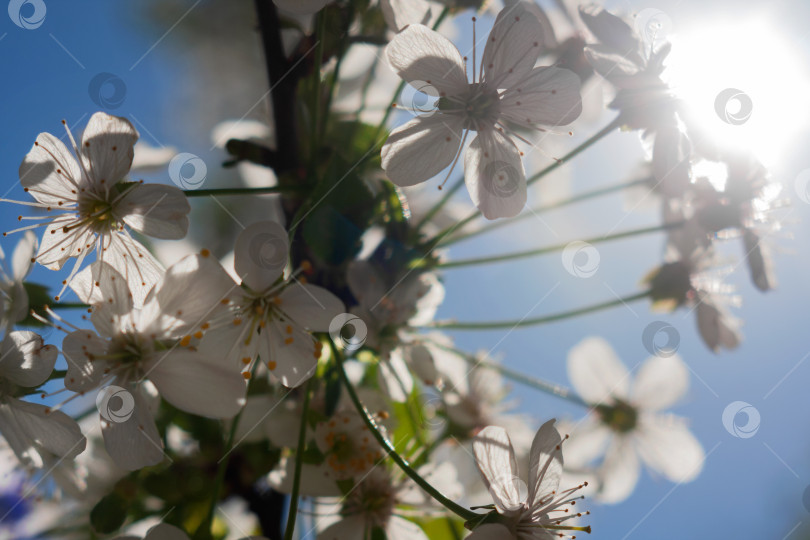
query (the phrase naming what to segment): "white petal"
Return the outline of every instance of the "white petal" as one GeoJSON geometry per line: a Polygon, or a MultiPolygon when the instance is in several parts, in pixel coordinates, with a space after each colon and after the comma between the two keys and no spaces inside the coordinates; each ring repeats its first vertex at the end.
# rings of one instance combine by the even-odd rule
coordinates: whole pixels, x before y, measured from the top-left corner
{"type": "Polygon", "coordinates": [[[105,447],[109,455],[117,465],[127,470],[132,471],[160,463],[164,459],[163,444],[148,404],[140,388],[129,386],[125,389],[130,392],[134,400],[134,405],[131,416],[123,422],[113,422],[100,418],[105,447]]]}
{"type": "Polygon", "coordinates": [[[405,402],[413,389],[414,383],[413,379],[403,359],[399,350],[394,350],[387,361],[381,361],[378,365],[377,375],[379,384],[382,391],[393,401],[399,403],[405,402]]]}
{"type": "Polygon", "coordinates": [[[68,258],[80,256],[82,252],[86,253],[94,249],[96,234],[86,228],[75,230],[76,220],[70,215],[58,216],[47,226],[42,238],[36,258],[39,263],[52,270],[59,270],[68,258]]]}
{"type": "Polygon", "coordinates": [[[380,0],[380,7],[386,22],[390,29],[396,32],[409,25],[416,24],[426,25],[429,22],[431,14],[430,4],[425,0],[380,0]]]}
{"type": "Polygon", "coordinates": [[[78,273],[70,283],[71,287],[81,299],[94,307],[91,319],[97,331],[108,338],[114,336],[121,328],[121,318],[130,314],[133,308],[132,294],[125,278],[114,268],[105,262],[97,261],[78,273]]]}
{"type": "Polygon", "coordinates": [[[419,526],[412,522],[397,516],[391,516],[385,530],[388,540],[430,540],[419,526]]]}
{"type": "Polygon", "coordinates": [[[541,508],[541,502],[558,489],[563,470],[563,459],[561,445],[561,436],[554,426],[555,420],[549,420],[540,427],[536,434],[531,446],[529,466],[529,491],[528,502],[529,508],[533,511],[541,508]]]}
{"type": "Polygon", "coordinates": [[[479,432],[473,439],[473,451],[479,470],[499,512],[504,513],[512,512],[521,508],[523,502],[519,493],[519,481],[516,457],[509,437],[504,429],[496,426],[488,426],[479,432]]]}
{"type": "Polygon", "coordinates": [[[426,181],[439,173],[453,162],[462,140],[462,117],[436,113],[435,114],[418,116],[396,129],[390,134],[381,151],[382,167],[391,181],[400,187],[413,185],[426,181]]]}
{"type": "MultiPolygon", "coordinates": [[[[258,442],[268,438],[264,425],[275,424],[280,413],[284,412],[281,405],[282,401],[280,397],[273,395],[255,395],[247,398],[245,405],[239,417],[234,440],[244,442],[258,442]]],[[[292,442],[297,441],[297,431],[294,426],[290,424],[295,436],[292,442]]],[[[301,423],[297,421],[296,426],[301,423]]]]}
{"type": "Polygon", "coordinates": [[[347,280],[350,290],[361,306],[369,310],[377,304],[386,294],[388,288],[381,273],[368,260],[354,260],[349,265],[347,272],[347,280]]]}
{"type": "Polygon", "coordinates": [[[441,358],[453,354],[436,347],[434,347],[423,344],[414,344],[412,345],[403,347],[403,353],[408,366],[413,370],[414,374],[422,380],[425,384],[432,385],[438,384],[440,376],[434,360],[434,355],[438,355],[441,358]]]}
{"type": "MultiPolygon", "coordinates": [[[[301,470],[301,483],[299,492],[301,496],[324,497],[336,497],[341,495],[341,491],[333,480],[325,474],[323,465],[315,465],[304,463],[301,470]]],[[[291,493],[292,489],[295,463],[294,456],[284,456],[278,466],[267,475],[268,484],[276,490],[282,493],[291,493]]]]}
{"type": "Polygon", "coordinates": [[[301,385],[313,375],[317,366],[317,358],[315,340],[311,335],[291,325],[292,332],[287,332],[287,326],[282,323],[273,322],[264,329],[263,333],[258,336],[260,347],[260,355],[262,362],[271,364],[270,373],[285,386],[292,388],[301,385]]]}
{"type": "Polygon", "coordinates": [[[510,139],[496,130],[482,130],[465,151],[465,182],[473,202],[481,211],[486,218],[490,220],[503,217],[512,217],[518,214],[526,203],[527,194],[525,174],[518,149],[510,139]]]}
{"type": "Polygon", "coordinates": [[[329,330],[330,324],[335,317],[345,311],[345,307],[342,301],[329,291],[319,286],[308,284],[293,283],[282,291],[279,297],[281,301],[280,307],[287,316],[297,323],[310,331],[319,332],[325,332],[329,330]]]}
{"type": "Polygon", "coordinates": [[[269,288],[278,278],[287,264],[289,245],[287,231],[279,224],[272,221],[262,221],[250,225],[241,232],[237,238],[234,250],[234,264],[236,272],[242,279],[244,284],[259,293],[269,288]]]}
{"type": "Polygon", "coordinates": [[[550,125],[554,126],[570,124],[578,118],[582,111],[582,103],[580,91],[580,79],[575,73],[567,69],[552,67],[539,67],[532,70],[529,75],[507,90],[501,98],[501,110],[502,116],[517,124],[530,128],[536,128],[540,125],[550,125]]]}
{"type": "Polygon", "coordinates": [[[589,404],[612,403],[615,398],[626,399],[629,391],[630,377],[628,372],[611,347],[603,338],[591,337],[584,340],[577,345],[569,352],[567,362],[569,379],[577,392],[589,404]]]}
{"type": "Polygon", "coordinates": [[[78,330],[64,337],[62,345],[62,353],[66,360],[67,370],[64,380],[65,387],[74,392],[85,392],[97,387],[107,375],[105,371],[109,366],[108,362],[101,359],[108,351],[108,342],[89,330],[78,330]],[[93,358],[99,359],[94,362],[93,358]]]}
{"type": "Polygon", "coordinates": [[[696,478],[702,469],[705,458],[705,453],[700,443],[689,430],[685,422],[676,417],[657,416],[645,420],[639,427],[638,433],[635,439],[639,454],[644,463],[652,469],[662,474],[669,480],[673,482],[687,482],[696,478]]]}
{"type": "Polygon", "coordinates": [[[308,15],[313,14],[320,10],[333,0],[273,0],[274,3],[282,10],[299,15],[308,15]]]}
{"type": "Polygon", "coordinates": [[[739,329],[740,321],[731,315],[724,306],[717,303],[708,295],[701,295],[700,302],[697,308],[697,322],[700,335],[704,342],[712,351],[717,352],[720,348],[733,349],[738,347],[742,339],[739,329]]]}
{"type": "Polygon", "coordinates": [[[124,222],[133,229],[144,235],[162,239],[181,239],[186,236],[188,229],[188,215],[191,209],[186,197],[181,190],[175,187],[161,184],[138,184],[129,188],[122,199],[115,206],[114,212],[117,216],[121,216],[124,222]]]}
{"type": "Polygon", "coordinates": [[[605,459],[599,470],[600,491],[597,497],[600,501],[611,504],[623,501],[632,493],[638,481],[640,473],[640,462],[631,441],[624,437],[617,437],[608,449],[605,459]]]}
{"type": "Polygon", "coordinates": [[[134,156],[134,146],[139,136],[138,132],[130,122],[124,118],[112,116],[102,112],[96,112],[90,119],[83,133],[81,145],[81,152],[86,168],[92,179],[95,183],[109,186],[119,181],[129,172],[134,156]]]}
{"type": "Polygon", "coordinates": [[[147,172],[153,172],[167,167],[174,156],[178,153],[176,148],[172,147],[155,147],[144,141],[138,141],[134,147],[134,156],[130,171],[147,172]]]}
{"type": "Polygon", "coordinates": [[[23,387],[35,387],[45,382],[53,370],[58,353],[58,349],[51,345],[44,345],[42,338],[34,332],[28,331],[14,331],[7,334],[0,345],[0,376],[5,378],[23,387]]]}
{"type": "Polygon", "coordinates": [[[205,358],[201,352],[176,349],[166,353],[156,353],[146,375],[157,388],[163,398],[179,409],[197,415],[215,418],[230,418],[237,414],[244,404],[246,388],[244,377],[236,370],[223,365],[216,365],[214,359],[205,358]]]}
{"type": "MultiPolygon", "coordinates": [[[[60,411],[52,411],[44,405],[23,401],[7,397],[5,403],[0,403],[0,429],[6,429],[6,425],[12,424],[27,444],[25,448],[12,447],[18,456],[23,455],[35,459],[31,452],[38,453],[40,448],[60,458],[72,459],[85,450],[86,442],[76,421],[60,411]]],[[[12,442],[10,438],[6,436],[8,443],[12,442]]]]}
{"type": "Polygon", "coordinates": [[[640,66],[624,55],[620,54],[609,48],[600,44],[595,44],[585,47],[584,52],[586,58],[595,71],[615,85],[619,87],[629,86],[630,80],[640,73],[640,66]]]}
{"type": "Polygon", "coordinates": [[[141,314],[142,332],[163,336],[177,338],[190,334],[227,308],[224,302],[239,289],[231,277],[211,254],[204,250],[202,254],[188,255],[167,269],[162,279],[150,292],[141,314]]]}
{"type": "Polygon", "coordinates": [[[15,248],[12,257],[12,276],[15,281],[21,282],[29,274],[32,264],[32,259],[37,251],[38,243],[36,235],[31,231],[26,231],[22,239],[20,239],[15,248]]]}
{"type": "Polygon", "coordinates": [[[105,261],[124,277],[132,294],[133,302],[136,307],[142,306],[147,294],[163,275],[164,271],[163,267],[142,244],[123,233],[113,233],[106,245],[106,249],[98,257],[98,261],[105,261]]]}
{"type": "Polygon", "coordinates": [[[355,514],[357,515],[344,517],[321,532],[317,536],[318,540],[365,540],[370,537],[370,531],[366,530],[369,526],[361,514],[355,514]]]}
{"type": "Polygon", "coordinates": [[[516,539],[515,535],[504,525],[492,523],[494,524],[486,524],[476,527],[469,536],[466,537],[466,540],[509,540],[516,539]]]}
{"type": "Polygon", "coordinates": [[[544,41],[542,27],[537,18],[526,10],[522,3],[517,2],[511,6],[505,7],[498,15],[486,42],[481,65],[483,73],[482,80],[489,86],[495,89],[511,88],[522,79],[533,67],[542,51],[541,45],[544,41]]]}
{"type": "Polygon", "coordinates": [[[565,462],[571,467],[583,467],[604,454],[611,437],[611,431],[593,414],[575,423],[560,423],[559,431],[568,434],[570,438],[564,442],[564,450],[565,462]]]}
{"type": "Polygon", "coordinates": [[[581,20],[600,42],[621,55],[640,61],[638,54],[640,40],[631,26],[622,19],[614,15],[596,4],[580,5],[579,12],[581,20]]]}
{"type": "Polygon", "coordinates": [[[393,37],[386,49],[386,56],[390,65],[401,78],[410,83],[426,83],[449,95],[454,95],[464,91],[468,85],[466,73],[462,57],[457,48],[448,40],[440,34],[420,24],[412,24],[393,37]]]}
{"type": "Polygon", "coordinates": [[[652,357],[643,363],[638,372],[633,386],[632,395],[632,402],[642,408],[655,411],[667,408],[675,404],[688,391],[690,374],[687,366],[677,354],[666,357],[652,357]]]}
{"type": "Polygon", "coordinates": [[[82,174],[77,161],[73,155],[59,139],[48,133],[40,133],[37,138],[35,144],[25,157],[19,169],[20,184],[38,201],[56,207],[60,202],[64,204],[77,200],[77,195],[73,192],[81,181],[82,174]]]}

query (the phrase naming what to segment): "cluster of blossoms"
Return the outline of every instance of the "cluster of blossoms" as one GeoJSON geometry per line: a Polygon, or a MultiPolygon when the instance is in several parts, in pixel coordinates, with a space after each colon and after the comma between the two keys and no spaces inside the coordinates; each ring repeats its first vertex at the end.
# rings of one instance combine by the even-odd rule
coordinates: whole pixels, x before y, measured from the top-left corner
{"type": "MultiPolygon", "coordinates": [[[[340,46],[324,52],[314,66],[271,76],[275,126],[230,124],[215,133],[246,178],[257,167],[274,175],[240,194],[278,192],[240,215],[239,231],[216,239],[219,248],[198,248],[163,266],[150,240],[200,240],[189,230],[192,190],[131,179],[139,134],[128,120],[100,112],[91,117],[78,144],[68,128],[69,147],[50,133],[41,133],[19,167],[20,184],[33,200],[7,201],[35,208],[36,215],[19,217],[21,238],[0,277],[0,315],[4,332],[0,348],[0,435],[26,472],[24,497],[66,497],[74,502],[31,512],[48,538],[84,538],[93,533],[149,540],[211,538],[211,529],[229,528],[228,538],[277,537],[288,495],[287,530],[308,538],[417,540],[440,537],[439,525],[475,540],[572,538],[590,530],[578,505],[586,492],[604,504],[621,502],[635,490],[643,463],[672,482],[689,482],[700,473],[706,454],[684,419],[663,412],[687,393],[690,370],[676,354],[656,355],[641,365],[634,379],[604,339],[587,338],[569,352],[568,369],[573,391],[552,391],[587,408],[584,419],[537,423],[511,404],[505,375],[527,382],[486,353],[468,354],[456,347],[435,317],[444,299],[438,244],[471,220],[455,217],[446,198],[428,208],[418,208],[419,193],[399,190],[442,176],[447,182],[463,155],[463,186],[485,219],[512,218],[525,209],[529,183],[523,157],[544,141],[531,138],[576,121],[581,112],[585,61],[615,89],[613,126],[639,130],[651,150],[649,188],[658,196],[668,234],[665,262],[648,276],[648,296],[657,306],[695,308],[701,337],[712,350],[739,345],[738,323],[725,308],[730,290],[717,279],[715,243],[742,236],[753,281],[764,292],[776,284],[763,239],[777,229],[778,189],[763,166],[743,153],[711,143],[697,132],[662,77],[669,46],[649,47],[630,24],[594,5],[578,11],[582,31],[563,43],[538,5],[525,0],[507,0],[495,17],[478,65],[475,45],[470,62],[439,30],[444,16],[482,2],[378,0],[378,23],[357,14],[358,1],[258,1],[262,32],[280,38],[282,25],[303,34],[291,52],[275,51],[284,67],[295,67],[315,34],[306,29],[334,18],[345,22],[340,46]],[[359,112],[351,122],[327,107],[340,97],[340,54],[372,32],[392,72],[427,95],[432,106],[380,139],[379,159],[367,159],[369,148],[339,149],[348,133],[375,133],[359,112]],[[35,263],[64,274],[51,301],[28,277],[35,263]],[[723,164],[723,179],[701,176],[704,161],[723,164]],[[299,106],[314,128],[304,136],[296,114],[284,116],[299,106]]],[[[388,108],[379,125],[382,132],[401,105],[388,108]]]]}

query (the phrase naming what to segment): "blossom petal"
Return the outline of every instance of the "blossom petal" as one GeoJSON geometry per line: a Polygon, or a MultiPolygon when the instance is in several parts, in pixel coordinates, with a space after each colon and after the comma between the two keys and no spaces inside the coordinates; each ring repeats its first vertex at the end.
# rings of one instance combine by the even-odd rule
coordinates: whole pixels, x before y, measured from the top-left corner
{"type": "Polygon", "coordinates": [[[538,19],[525,8],[520,1],[504,8],[498,15],[486,43],[481,64],[482,74],[481,80],[494,89],[511,88],[521,81],[533,67],[542,51],[541,44],[544,43],[543,29],[538,19]]]}
{"type": "Polygon", "coordinates": [[[115,206],[115,213],[121,217],[126,224],[139,233],[155,238],[166,239],[181,239],[185,237],[188,231],[189,222],[187,217],[191,209],[187,199],[181,190],[173,186],[158,184],[137,184],[129,188],[124,196],[115,206]]]}
{"type": "Polygon", "coordinates": [[[22,461],[38,467],[42,466],[42,458],[39,454],[41,448],[60,458],[72,459],[86,449],[86,440],[75,420],[60,411],[52,411],[49,407],[8,397],[4,402],[0,402],[0,429],[10,446],[22,461]]]}
{"type": "Polygon", "coordinates": [[[570,438],[564,443],[564,452],[566,464],[573,467],[582,467],[590,463],[604,453],[610,440],[611,432],[595,415],[590,415],[575,424],[571,423],[560,424],[560,432],[568,434],[570,438]]]}
{"type": "Polygon", "coordinates": [[[384,394],[388,396],[391,400],[398,403],[406,402],[413,389],[414,381],[403,358],[399,349],[391,352],[388,361],[382,361],[378,364],[377,375],[379,385],[384,394]]]}
{"type": "Polygon", "coordinates": [[[411,24],[419,24],[424,25],[428,23],[431,17],[431,5],[425,0],[380,0],[380,7],[387,25],[392,30],[396,32],[411,24]]]}
{"type": "Polygon", "coordinates": [[[570,124],[578,118],[582,111],[582,102],[580,90],[580,79],[575,73],[567,69],[552,67],[539,67],[532,70],[528,76],[509,88],[501,97],[501,108],[502,116],[519,125],[536,129],[539,125],[554,126],[570,124]]]}
{"type": "Polygon", "coordinates": [[[516,456],[507,432],[503,428],[496,426],[488,426],[479,432],[473,439],[473,451],[478,468],[499,512],[506,513],[517,511],[523,506],[518,487],[519,481],[516,456]]]}
{"type": "Polygon", "coordinates": [[[287,264],[289,244],[287,231],[278,223],[271,221],[261,221],[250,225],[238,235],[234,249],[234,264],[236,272],[242,279],[244,284],[257,292],[265,291],[278,279],[287,264]]]}
{"type": "Polygon", "coordinates": [[[19,169],[20,183],[26,191],[41,203],[53,206],[64,205],[76,201],[77,196],[75,192],[77,187],[82,181],[82,172],[74,156],[59,139],[48,133],[40,133],[37,137],[35,144],[23,160],[19,169]]]}
{"type": "Polygon", "coordinates": [[[465,182],[473,202],[481,211],[486,218],[490,220],[505,217],[512,217],[518,214],[526,203],[527,193],[525,174],[518,149],[510,139],[497,130],[480,131],[466,151],[465,160],[465,182]]]}
{"type": "Polygon", "coordinates": [[[390,65],[398,75],[408,83],[427,83],[445,94],[454,95],[464,91],[468,85],[466,73],[462,57],[458,50],[447,38],[425,26],[418,24],[412,24],[393,37],[386,49],[386,56],[390,65]]]}
{"type": "Polygon", "coordinates": [[[282,323],[274,322],[267,326],[259,336],[260,354],[261,361],[267,364],[273,377],[277,378],[286,387],[293,388],[302,384],[314,374],[319,356],[317,352],[315,339],[309,334],[292,325],[288,327],[282,323]]]}
{"type": "Polygon", "coordinates": [[[104,370],[108,367],[107,362],[91,360],[95,358],[99,358],[106,354],[108,347],[108,342],[89,330],[77,330],[66,336],[62,343],[62,353],[67,363],[67,371],[64,378],[64,384],[66,388],[74,392],[85,392],[99,386],[102,381],[107,375],[104,370]]]}
{"type": "Polygon", "coordinates": [[[677,354],[665,357],[652,357],[643,363],[636,375],[632,391],[632,402],[641,408],[653,411],[658,411],[672,406],[687,393],[689,385],[689,369],[677,354]]]}
{"type": "Polygon", "coordinates": [[[13,252],[12,259],[12,276],[15,281],[21,282],[29,274],[32,264],[32,260],[38,248],[38,241],[36,235],[31,231],[26,231],[22,239],[19,240],[13,252]]]}
{"type": "Polygon", "coordinates": [[[52,345],[44,345],[43,339],[37,334],[31,331],[12,331],[7,334],[0,345],[0,375],[18,385],[25,387],[35,387],[45,382],[53,370],[58,353],[58,349],[52,345]]]}
{"type": "Polygon", "coordinates": [[[385,530],[388,540],[430,540],[425,533],[419,526],[412,522],[398,516],[391,516],[385,530]]]}
{"type": "Polygon", "coordinates": [[[329,330],[330,324],[335,317],[345,311],[344,303],[327,289],[314,285],[308,284],[294,283],[284,289],[279,296],[281,302],[280,307],[287,316],[297,323],[310,331],[319,332],[325,332],[329,330]]]}
{"type": "Polygon", "coordinates": [[[617,437],[607,450],[606,456],[598,472],[600,487],[597,497],[600,501],[611,504],[623,501],[632,493],[638,481],[640,474],[640,462],[632,443],[627,437],[617,437]]]}
{"type": "Polygon", "coordinates": [[[569,378],[578,394],[589,404],[612,403],[615,398],[626,399],[629,393],[630,377],[628,372],[611,347],[603,338],[591,337],[584,340],[577,345],[569,352],[567,363],[569,378]]]}
{"type": "Polygon", "coordinates": [[[504,525],[492,523],[493,524],[486,524],[476,527],[469,536],[466,537],[466,540],[508,540],[516,538],[509,529],[504,525]]]}
{"type": "Polygon", "coordinates": [[[579,6],[579,14],[582,21],[596,38],[600,42],[614,51],[619,55],[631,58],[640,64],[642,60],[639,54],[640,40],[633,28],[622,19],[614,15],[598,5],[593,4],[579,6]]]}
{"type": "Polygon", "coordinates": [[[554,424],[556,420],[549,420],[543,424],[537,432],[531,446],[529,466],[529,493],[527,502],[531,511],[542,510],[543,504],[548,502],[550,495],[558,489],[563,471],[563,459],[561,445],[562,439],[554,424]]]}
{"type": "Polygon", "coordinates": [[[81,147],[81,153],[86,169],[95,183],[111,186],[126,176],[130,169],[134,155],[134,146],[139,136],[138,132],[126,118],[112,116],[102,112],[96,112],[90,119],[83,133],[81,147]]]}
{"type": "MultiPolygon", "coordinates": [[[[98,256],[97,262],[102,261],[107,263],[125,278],[133,299],[133,304],[137,307],[141,307],[148,293],[164,274],[164,268],[145,247],[126,233],[112,233],[107,240],[106,246],[98,256]]],[[[82,302],[86,300],[80,296],[82,302]]]]}
{"type": "Polygon", "coordinates": [[[662,474],[669,480],[673,482],[687,482],[696,478],[702,469],[705,458],[705,451],[699,442],[689,430],[687,424],[681,418],[665,416],[656,416],[643,421],[639,427],[638,434],[635,438],[638,452],[644,463],[652,469],[662,474]]]}
{"type": "Polygon", "coordinates": [[[71,214],[57,217],[47,226],[42,238],[36,258],[37,262],[51,270],[60,270],[65,262],[71,257],[81,256],[82,251],[86,253],[93,250],[96,234],[86,227],[75,230],[76,220],[71,214]]]}
{"type": "Polygon", "coordinates": [[[739,320],[731,315],[725,307],[717,303],[707,294],[702,294],[699,299],[699,304],[697,308],[697,322],[700,335],[704,342],[712,351],[717,352],[721,347],[729,350],[737,348],[741,342],[742,338],[739,328],[741,324],[739,320]]]}
{"type": "Polygon", "coordinates": [[[463,129],[461,117],[437,113],[432,115],[420,115],[394,130],[389,136],[381,151],[382,167],[391,181],[401,187],[414,185],[425,181],[435,176],[452,163],[460,147],[463,129]]]}
{"type": "Polygon", "coordinates": [[[194,414],[214,418],[229,418],[235,416],[245,403],[245,380],[237,370],[223,365],[217,365],[213,359],[204,358],[200,352],[175,349],[163,354],[156,354],[146,374],[148,378],[157,388],[163,398],[179,409],[194,414]]]}
{"type": "Polygon", "coordinates": [[[328,527],[318,534],[318,540],[364,540],[371,536],[367,530],[368,526],[365,519],[362,514],[356,514],[348,516],[342,518],[328,527]]]}
{"type": "Polygon", "coordinates": [[[188,540],[189,536],[182,530],[172,525],[161,523],[149,529],[144,538],[144,540],[188,540]]]}
{"type": "Polygon", "coordinates": [[[105,447],[109,455],[117,465],[127,470],[132,471],[157,464],[164,460],[163,445],[162,440],[155,424],[148,402],[141,389],[130,385],[126,389],[133,397],[132,415],[124,421],[116,422],[100,418],[105,447]]]}

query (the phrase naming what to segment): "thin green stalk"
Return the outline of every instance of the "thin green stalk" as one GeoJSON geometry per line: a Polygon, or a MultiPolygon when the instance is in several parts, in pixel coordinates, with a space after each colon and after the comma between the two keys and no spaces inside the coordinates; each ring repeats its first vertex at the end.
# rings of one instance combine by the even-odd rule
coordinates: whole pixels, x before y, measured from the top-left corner
{"type": "Polygon", "coordinates": [[[508,378],[520,383],[554,396],[562,398],[582,406],[590,407],[590,405],[568,388],[533,377],[507,367],[501,364],[481,359],[453,348],[443,347],[437,344],[439,346],[462,357],[466,361],[472,364],[495,370],[508,378]]]}
{"type": "Polygon", "coordinates": [[[342,355],[331,341],[330,343],[332,353],[338,363],[341,379],[356,409],[374,437],[391,458],[404,473],[438,502],[466,521],[478,520],[482,519],[482,515],[461,506],[443,495],[412,468],[407,461],[398,454],[392,445],[381,432],[379,427],[373,418],[369,416],[368,412],[360,400],[345,371],[342,355]]]}
{"type": "MultiPolygon", "coordinates": [[[[393,96],[390,101],[391,105],[386,108],[382,119],[378,125],[375,133],[374,140],[378,139],[384,130],[393,109],[393,105],[404,88],[407,83],[403,79],[397,87],[393,96]]],[[[436,30],[441,23],[442,23],[449,13],[449,8],[445,7],[440,14],[432,26],[432,30],[436,30]]]]}
{"type": "Polygon", "coordinates": [[[191,190],[184,190],[185,197],[202,197],[210,195],[222,196],[223,195],[249,195],[262,194],[281,193],[295,191],[301,191],[301,187],[283,186],[273,186],[271,187],[249,188],[222,188],[191,190]]]}
{"type": "Polygon", "coordinates": [[[312,383],[314,379],[310,378],[306,387],[301,419],[299,430],[298,445],[296,452],[292,490],[287,521],[284,540],[292,540],[294,532],[297,515],[304,447],[306,442],[307,419],[312,390],[312,383]]]}
{"type": "Polygon", "coordinates": [[[631,181],[623,182],[581,193],[572,197],[545,205],[538,206],[523,212],[517,216],[508,220],[501,220],[489,222],[485,225],[477,229],[463,235],[453,236],[441,241],[436,246],[443,247],[453,244],[487,233],[535,216],[542,213],[617,192],[622,190],[649,183],[650,178],[644,178],[631,181]]]}
{"type": "MultiPolygon", "coordinates": [[[[444,262],[436,265],[437,268],[451,268],[509,261],[524,258],[542,255],[559,251],[563,251],[571,242],[568,242],[536,249],[486,257],[462,259],[444,262]]],[[[610,235],[593,237],[582,241],[589,244],[605,242],[663,231],[666,231],[683,225],[683,221],[678,222],[630,230],[610,235]]]]}
{"type": "Polygon", "coordinates": [[[508,329],[540,325],[559,321],[616,307],[646,298],[652,294],[650,290],[590,306],[570,311],[534,318],[524,318],[516,320],[504,321],[469,322],[458,322],[453,320],[439,321],[424,327],[428,328],[439,328],[447,330],[475,330],[508,329]]]}
{"type": "Polygon", "coordinates": [[[211,500],[207,514],[195,533],[195,538],[211,538],[210,531],[223,483],[232,450],[239,419],[243,409],[233,418],[225,448],[226,452],[219,462],[215,479],[211,492],[211,500]]]}
{"type": "MultiPolygon", "coordinates": [[[[527,179],[527,185],[531,185],[561,166],[567,163],[579,154],[621,126],[622,122],[617,117],[598,132],[558,160],[527,179]]],[[[483,214],[478,210],[474,210],[470,215],[459,222],[438,234],[435,238],[443,238],[450,232],[461,229],[470,222],[483,214]]]]}
{"type": "Polygon", "coordinates": [[[464,178],[462,177],[457,180],[444,194],[442,197],[425,215],[415,226],[415,230],[417,232],[439,212],[452,197],[464,184],[464,178]]]}

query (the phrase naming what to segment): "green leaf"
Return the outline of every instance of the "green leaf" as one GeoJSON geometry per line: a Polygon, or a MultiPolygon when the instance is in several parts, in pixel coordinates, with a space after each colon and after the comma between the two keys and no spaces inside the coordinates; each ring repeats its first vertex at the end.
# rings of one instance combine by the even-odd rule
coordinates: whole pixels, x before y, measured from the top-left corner
{"type": "Polygon", "coordinates": [[[115,492],[102,498],[91,511],[90,516],[90,522],[92,526],[98,533],[107,534],[114,532],[122,526],[127,516],[126,508],[127,504],[124,498],[115,492]]]}

